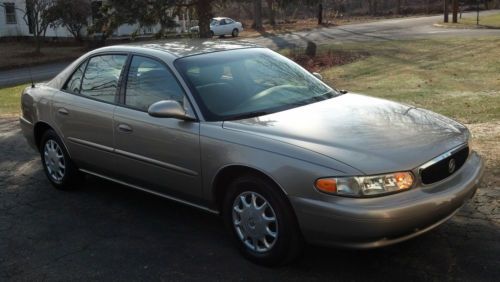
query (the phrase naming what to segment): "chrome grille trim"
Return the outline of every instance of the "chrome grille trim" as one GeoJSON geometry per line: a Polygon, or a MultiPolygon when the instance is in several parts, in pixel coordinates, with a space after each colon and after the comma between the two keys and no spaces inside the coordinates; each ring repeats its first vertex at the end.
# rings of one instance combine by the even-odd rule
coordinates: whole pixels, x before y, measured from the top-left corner
{"type": "Polygon", "coordinates": [[[471,149],[468,143],[464,143],[436,157],[425,163],[416,169],[416,171],[418,174],[419,185],[425,186],[432,185],[439,182],[443,181],[449,177],[449,176],[437,182],[433,183],[425,184],[422,179],[422,171],[443,160],[457,153],[467,147],[469,147],[469,152],[467,156],[466,160],[469,158],[471,149]]]}
{"type": "Polygon", "coordinates": [[[418,167],[419,172],[429,167],[446,158],[451,156],[452,155],[468,146],[468,143],[464,143],[464,144],[458,146],[440,155],[418,167]]]}

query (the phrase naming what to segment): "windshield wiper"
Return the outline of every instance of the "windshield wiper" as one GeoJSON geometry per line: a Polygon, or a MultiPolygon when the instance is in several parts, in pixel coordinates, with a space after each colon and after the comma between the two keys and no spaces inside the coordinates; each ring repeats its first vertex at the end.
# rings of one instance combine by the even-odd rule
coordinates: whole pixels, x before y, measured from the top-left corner
{"type": "Polygon", "coordinates": [[[267,111],[253,111],[255,112],[250,112],[230,117],[227,119],[225,120],[237,120],[250,118],[260,116],[266,115],[271,113],[273,112],[267,111]]]}

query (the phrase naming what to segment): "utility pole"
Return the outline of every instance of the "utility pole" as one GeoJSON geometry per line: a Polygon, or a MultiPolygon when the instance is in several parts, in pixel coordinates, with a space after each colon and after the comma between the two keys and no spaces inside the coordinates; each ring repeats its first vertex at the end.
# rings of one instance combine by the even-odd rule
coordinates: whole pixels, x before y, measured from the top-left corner
{"type": "Polygon", "coordinates": [[[479,25],[479,0],[476,0],[476,4],[477,14],[477,25],[479,25]]]}

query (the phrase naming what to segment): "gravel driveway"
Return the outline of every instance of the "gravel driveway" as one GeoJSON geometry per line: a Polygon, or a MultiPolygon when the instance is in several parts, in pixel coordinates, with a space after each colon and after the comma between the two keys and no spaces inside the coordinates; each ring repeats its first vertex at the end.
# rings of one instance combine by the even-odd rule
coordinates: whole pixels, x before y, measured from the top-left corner
{"type": "Polygon", "coordinates": [[[500,217],[499,204],[500,188],[483,188],[453,219],[426,235],[392,247],[367,251],[352,251],[309,246],[301,260],[291,266],[273,269],[263,268],[248,262],[240,256],[230,243],[220,218],[159,198],[142,193],[89,176],[79,190],[71,192],[55,191],[44,177],[38,155],[29,148],[21,135],[17,120],[13,118],[1,118],[0,126],[0,280],[81,280],[85,281],[94,280],[242,280],[401,280],[497,280],[500,275],[500,217]]]}

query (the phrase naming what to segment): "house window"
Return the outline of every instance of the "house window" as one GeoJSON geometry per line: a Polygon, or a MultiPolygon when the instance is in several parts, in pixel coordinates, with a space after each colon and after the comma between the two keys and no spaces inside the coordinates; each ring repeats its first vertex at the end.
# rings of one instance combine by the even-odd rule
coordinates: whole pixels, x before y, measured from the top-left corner
{"type": "Polygon", "coordinates": [[[16,16],[15,4],[13,3],[4,3],[5,10],[6,16],[6,23],[9,24],[15,24],[17,23],[16,16]]]}

